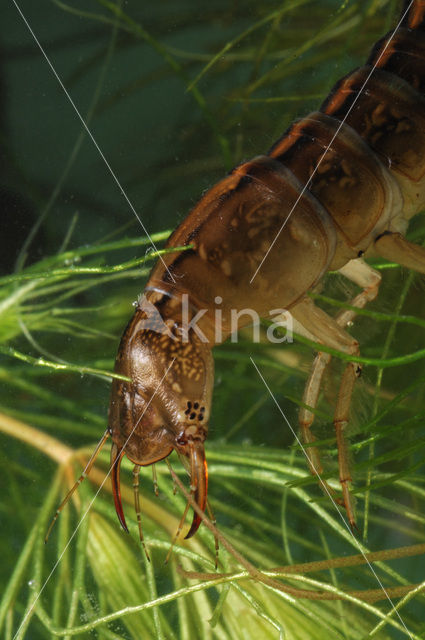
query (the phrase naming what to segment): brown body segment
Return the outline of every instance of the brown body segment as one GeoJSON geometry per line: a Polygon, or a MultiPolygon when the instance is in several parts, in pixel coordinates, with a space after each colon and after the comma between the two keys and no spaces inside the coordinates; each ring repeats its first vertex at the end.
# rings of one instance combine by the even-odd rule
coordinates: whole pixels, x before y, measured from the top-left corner
{"type": "Polygon", "coordinates": [[[425,31],[425,0],[415,0],[414,2],[410,2],[410,0],[404,0],[404,7],[402,24],[407,26],[410,30],[425,31]]]}
{"type": "Polygon", "coordinates": [[[400,212],[402,203],[398,190],[378,158],[356,133],[353,129],[337,120],[319,112],[315,112],[295,123],[271,149],[269,155],[277,159],[291,169],[303,185],[308,183],[309,190],[325,208],[330,215],[339,235],[339,251],[332,268],[338,268],[351,258],[357,257],[359,252],[365,252],[372,239],[372,234],[379,234],[387,228],[392,218],[400,212]]]}
{"type": "Polygon", "coordinates": [[[403,215],[407,219],[420,211],[425,197],[425,99],[405,81],[387,72],[376,68],[368,80],[371,71],[371,67],[363,67],[342,80],[321,108],[325,113],[339,119],[345,118],[346,124],[351,126],[383,162],[400,186],[404,199],[403,215]],[[362,90],[367,79],[367,92],[362,90]]]}
{"type": "MultiPolygon", "coordinates": [[[[212,347],[229,337],[231,312],[251,309],[264,318],[273,309],[291,309],[299,332],[354,357],[359,353],[358,343],[345,330],[357,312],[377,295],[381,276],[359,258],[372,252],[425,274],[425,251],[403,238],[410,217],[425,207],[425,0],[414,0],[397,33],[391,32],[376,44],[365,66],[350,73],[335,86],[319,110],[293,124],[267,154],[240,165],[207,192],[168,240],[167,247],[190,246],[185,252],[169,253],[154,267],[141,300],[121,340],[115,369],[131,381],[113,380],[108,429],[113,441],[111,457],[115,505],[121,524],[126,528],[119,490],[119,465],[124,454],[134,463],[135,505],[142,539],[138,493],[138,469],[167,457],[174,448],[190,473],[192,497],[203,512],[207,505],[208,474],[204,446],[208,431],[213,382],[212,347]],[[315,306],[307,294],[331,267],[360,286],[361,292],[334,319],[315,306]],[[197,318],[201,334],[184,324],[197,318]],[[215,311],[219,305],[221,313],[219,322],[215,311]]],[[[334,418],[343,501],[352,527],[355,523],[349,488],[350,478],[345,437],[351,394],[360,367],[350,361],[343,372],[334,418]]],[[[300,413],[300,426],[311,470],[320,475],[321,465],[311,429],[323,374],[331,356],[319,352],[309,376],[300,413]]],[[[202,519],[195,513],[188,537],[195,533],[202,519]]],[[[238,327],[250,322],[250,316],[237,315],[238,327]]],[[[62,508],[75,486],[57,511],[62,508]]]]}
{"type": "Polygon", "coordinates": [[[401,27],[394,36],[392,32],[376,43],[367,61],[369,68],[375,67],[381,70],[389,72],[407,82],[414,89],[424,96],[425,89],[425,51],[424,32],[420,30],[411,31],[411,29],[401,27]]]}
{"type": "MultiPolygon", "coordinates": [[[[210,341],[215,345],[214,322],[215,296],[220,295],[223,321],[221,341],[228,337],[230,330],[230,309],[251,308],[262,317],[268,315],[268,310],[276,308],[291,308],[304,294],[307,283],[309,289],[320,279],[334,258],[335,246],[335,232],[329,216],[321,204],[307,192],[301,197],[302,185],[282,164],[265,156],[261,156],[234,169],[229,176],[210,189],[170,238],[167,246],[193,245],[193,249],[178,255],[165,256],[165,264],[158,262],[151,275],[145,290],[170,290],[175,295],[188,294],[193,307],[207,311],[198,324],[210,341]],[[260,271],[258,278],[251,284],[250,280],[280,228],[281,232],[276,242],[276,250],[260,271]],[[287,221],[288,213],[299,198],[299,202],[287,221]],[[309,262],[302,257],[309,254],[309,262]]],[[[241,317],[239,327],[250,322],[249,318],[241,317]]]]}

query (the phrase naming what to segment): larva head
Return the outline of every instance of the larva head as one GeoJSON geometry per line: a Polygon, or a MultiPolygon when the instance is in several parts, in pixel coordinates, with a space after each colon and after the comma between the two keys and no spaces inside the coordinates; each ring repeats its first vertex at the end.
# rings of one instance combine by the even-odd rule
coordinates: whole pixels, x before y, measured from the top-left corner
{"type": "MultiPolygon", "coordinates": [[[[195,501],[203,511],[206,505],[208,476],[204,450],[204,441],[207,435],[213,379],[213,361],[209,345],[200,341],[197,335],[190,330],[188,336],[182,336],[174,323],[157,327],[146,321],[146,313],[139,305],[122,338],[117,357],[115,371],[130,378],[131,382],[113,379],[109,415],[109,429],[113,442],[111,454],[112,478],[116,510],[123,528],[127,530],[121,502],[119,483],[119,464],[124,454],[137,465],[146,466],[166,458],[174,448],[183,460],[190,475],[195,501]]],[[[196,531],[201,521],[200,517],[195,513],[191,528],[186,537],[191,537],[196,531]]]]}

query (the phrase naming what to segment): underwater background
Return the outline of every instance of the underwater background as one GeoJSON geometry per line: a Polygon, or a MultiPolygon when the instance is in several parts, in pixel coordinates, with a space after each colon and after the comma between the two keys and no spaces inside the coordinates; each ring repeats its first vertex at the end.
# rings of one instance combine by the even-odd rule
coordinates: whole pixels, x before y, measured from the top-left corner
{"type": "MultiPolygon", "coordinates": [[[[102,451],[91,474],[61,514],[46,546],[43,538],[57,506],[75,480],[106,428],[111,377],[118,343],[157,256],[134,212],[159,248],[204,192],[237,163],[267,151],[293,120],[317,108],[338,79],[364,62],[373,43],[395,25],[401,6],[394,1],[227,1],[163,0],[159,2],[92,0],[88,1],[6,0],[1,7],[0,60],[0,484],[0,636],[6,638],[192,639],[423,638],[425,633],[424,600],[425,485],[424,478],[425,301],[423,279],[389,263],[375,262],[384,275],[380,295],[355,322],[352,330],[367,361],[353,401],[350,449],[359,531],[353,537],[336,509],[309,474],[304,455],[250,360],[252,356],[292,427],[297,431],[297,415],[314,350],[306,341],[282,345],[252,344],[249,329],[239,342],[214,349],[216,375],[212,416],[206,450],[210,473],[209,492],[219,531],[231,545],[220,544],[216,575],[214,537],[203,524],[193,540],[177,542],[167,565],[165,559],[186,503],[175,489],[165,462],[156,465],[160,495],[155,496],[150,468],[141,469],[141,519],[151,561],[147,561],[139,541],[133,502],[131,462],[122,463],[123,500],[130,536],[119,528],[108,481],[101,487],[109,466],[109,443],[102,451]],[[291,589],[327,594],[334,599],[300,598],[291,589]],[[99,148],[86,132],[69,99],[73,99],[99,148]],[[33,37],[37,38],[69,95],[64,91],[33,37]],[[372,552],[373,567],[351,556],[372,552]],[[281,571],[257,575],[252,568],[281,571]]],[[[334,357],[316,415],[315,428],[327,477],[338,492],[337,453],[331,417],[343,361],[334,357]]],[[[318,294],[320,306],[334,314],[356,291],[338,275],[328,273],[318,294]]],[[[425,243],[425,226],[421,215],[410,225],[408,239],[425,243]]],[[[170,462],[187,487],[187,476],[175,453],[170,462]]]]}

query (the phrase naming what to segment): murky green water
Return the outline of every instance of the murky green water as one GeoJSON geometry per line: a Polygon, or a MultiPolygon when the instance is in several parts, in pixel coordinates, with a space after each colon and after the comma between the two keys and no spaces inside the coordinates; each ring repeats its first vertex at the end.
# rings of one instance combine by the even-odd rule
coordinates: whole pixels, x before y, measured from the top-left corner
{"type": "MultiPolygon", "coordinates": [[[[100,456],[97,473],[63,512],[46,547],[42,539],[58,503],[105,429],[112,368],[118,341],[153,263],[146,229],[159,247],[204,191],[240,161],[266,151],[294,119],[317,108],[337,79],[362,63],[373,42],[389,29],[397,12],[393,2],[211,2],[110,2],[18,2],[27,24],[11,0],[2,5],[0,87],[1,171],[0,292],[0,420],[2,459],[0,637],[34,640],[52,637],[147,638],[365,638],[392,608],[388,600],[372,604],[292,598],[255,579],[241,579],[240,571],[249,572],[220,541],[219,576],[183,576],[180,570],[214,573],[214,537],[203,525],[191,544],[177,544],[168,565],[163,564],[185,505],[184,498],[175,494],[166,464],[158,464],[159,498],[154,495],[149,467],[141,475],[143,529],[152,561],[148,564],[139,543],[132,502],[131,463],[123,462],[124,504],[130,535],[120,531],[107,483],[91,504],[108,467],[108,445],[100,456]],[[28,24],[67,90],[67,96],[37,45],[28,24]],[[84,130],[70,98],[91,132],[96,144],[84,130]],[[65,457],[84,447],[73,466],[65,457]]],[[[309,476],[301,450],[249,361],[253,356],[293,428],[313,351],[299,343],[278,350],[246,340],[216,349],[216,379],[207,455],[210,467],[210,495],[219,530],[252,565],[262,569],[359,554],[359,544],[372,552],[424,542],[423,444],[423,357],[384,370],[380,393],[378,367],[367,366],[353,403],[352,456],[360,534],[353,539],[334,507],[309,476]],[[361,539],[366,520],[368,539],[361,539]]],[[[367,358],[402,358],[423,348],[423,282],[396,268],[385,268],[381,297],[371,308],[383,315],[361,317],[354,328],[367,358]],[[396,319],[401,314],[414,315],[416,324],[396,319]]],[[[297,589],[380,589],[369,567],[349,567],[304,575],[319,582],[318,587],[299,577],[279,582],[297,589]]],[[[336,479],[336,454],[331,419],[340,367],[337,363],[330,373],[318,414],[316,434],[322,445],[325,470],[336,479]]],[[[403,638],[424,633],[420,594],[376,632],[376,638],[403,638]]],[[[375,570],[386,588],[423,581],[423,563],[420,556],[383,562],[375,570]]],[[[323,293],[344,301],[354,292],[330,274],[323,293]]],[[[412,223],[410,239],[420,243],[425,237],[421,218],[412,223]]],[[[178,459],[172,456],[172,465],[182,473],[178,459]]]]}

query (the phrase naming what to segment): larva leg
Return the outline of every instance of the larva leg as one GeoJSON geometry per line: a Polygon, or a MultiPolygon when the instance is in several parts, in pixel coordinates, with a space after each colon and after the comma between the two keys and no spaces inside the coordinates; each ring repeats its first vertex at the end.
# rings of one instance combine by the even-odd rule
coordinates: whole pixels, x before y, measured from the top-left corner
{"type": "MultiPolygon", "coordinates": [[[[165,560],[165,564],[167,564],[171,555],[174,546],[177,540],[180,535],[184,525],[190,506],[189,500],[186,504],[185,509],[182,516],[175,534],[173,538],[168,552],[165,560]]],[[[169,468],[171,474],[173,478],[173,493],[175,493],[175,489],[176,485],[171,465],[167,457],[165,461],[169,468]]],[[[192,497],[194,497],[195,490],[191,485],[190,489],[192,497]]],[[[191,474],[191,478],[193,477],[191,474]]]]}
{"type": "MultiPolygon", "coordinates": [[[[343,375],[340,387],[334,421],[338,446],[340,478],[344,497],[344,502],[351,525],[355,524],[348,489],[349,473],[344,432],[347,423],[351,396],[354,382],[360,371],[359,367],[350,363],[346,368],[343,375]]],[[[381,278],[379,273],[370,267],[361,259],[351,261],[340,270],[343,275],[364,288],[350,303],[351,307],[362,308],[377,296],[381,278]]],[[[303,394],[303,403],[314,409],[317,405],[323,374],[331,358],[329,354],[319,351],[314,362],[303,394]]],[[[316,340],[321,341],[331,346],[328,332],[323,333],[323,313],[311,304],[307,302],[307,307],[301,315],[296,311],[294,315],[300,318],[303,314],[304,330],[307,318],[314,307],[314,317],[320,316],[320,321],[314,327],[316,340]],[[317,328],[321,329],[321,336],[317,328]]],[[[299,420],[302,437],[305,443],[311,445],[315,439],[311,429],[314,418],[313,411],[303,406],[299,413],[299,420]]],[[[332,331],[333,322],[342,328],[352,321],[356,313],[354,309],[340,311],[334,320],[324,314],[329,322],[328,327],[332,331]]],[[[307,452],[311,473],[322,473],[322,468],[319,452],[315,446],[307,446],[307,452]]],[[[357,343],[344,332],[344,345],[337,347],[344,351],[354,353],[358,348],[357,343]],[[347,335],[350,340],[347,346],[347,335]]],[[[323,483],[328,491],[332,491],[328,484],[323,483]]]]}
{"type": "MultiPolygon", "coordinates": [[[[361,370],[359,365],[349,363],[344,371],[339,390],[334,420],[337,443],[340,481],[342,487],[344,504],[351,527],[355,527],[355,521],[351,503],[348,484],[351,480],[348,459],[346,442],[344,431],[348,423],[351,398],[355,381],[361,370]]],[[[351,261],[341,269],[340,273],[364,289],[351,301],[350,306],[358,308],[364,308],[366,304],[377,297],[381,280],[381,274],[360,259],[351,261]]],[[[336,318],[337,323],[343,327],[353,320],[356,314],[354,308],[340,311],[336,318]]]]}
{"type": "Polygon", "coordinates": [[[409,268],[420,273],[425,274],[425,249],[408,241],[399,233],[386,232],[377,239],[374,244],[376,252],[382,257],[388,260],[409,268]]]}
{"type": "Polygon", "coordinates": [[[135,465],[133,469],[133,482],[134,502],[137,521],[139,532],[139,537],[145,552],[147,559],[150,560],[150,557],[145,544],[144,539],[141,520],[141,514],[139,492],[139,481],[140,465],[135,465]]]}
{"type": "Polygon", "coordinates": [[[184,512],[182,516],[175,534],[173,538],[168,552],[165,560],[165,564],[168,564],[168,562],[172,552],[172,550],[183,528],[186,518],[187,514],[189,510],[190,504],[191,503],[187,502],[184,512]]]}
{"type": "Polygon", "coordinates": [[[350,404],[355,381],[360,374],[361,370],[355,363],[349,363],[344,370],[339,388],[336,408],[334,416],[334,425],[336,436],[338,455],[339,479],[342,488],[343,496],[343,501],[351,528],[356,527],[352,502],[348,484],[352,481],[348,459],[347,442],[345,432],[348,422],[350,404]]]}
{"type": "MultiPolygon", "coordinates": [[[[338,271],[345,277],[364,289],[349,303],[350,306],[358,308],[364,308],[368,302],[370,302],[376,298],[378,294],[380,284],[382,279],[380,273],[371,267],[360,258],[350,261],[338,271]]],[[[336,321],[341,327],[345,327],[348,323],[352,322],[356,314],[355,310],[346,309],[340,312],[336,317],[336,321]]]]}
{"type": "MultiPolygon", "coordinates": [[[[215,546],[215,569],[217,570],[218,566],[219,546],[218,538],[215,532],[214,534],[215,546]]],[[[216,521],[214,513],[212,509],[208,500],[207,501],[206,505],[209,517],[215,528],[216,525],[216,521]]]]}
{"type": "MultiPolygon", "coordinates": [[[[315,358],[305,387],[302,401],[305,406],[301,407],[298,418],[302,438],[304,443],[308,445],[306,449],[310,470],[312,474],[322,474],[323,470],[318,449],[314,446],[312,446],[316,439],[311,429],[314,419],[314,412],[306,407],[316,408],[322,380],[323,374],[331,358],[329,354],[320,351],[315,358]]],[[[329,492],[333,491],[325,481],[325,485],[329,492]]]]}
{"type": "Polygon", "coordinates": [[[47,543],[49,536],[54,525],[64,507],[72,496],[81,483],[88,475],[99,453],[104,445],[110,434],[107,429],[99,442],[96,447],[88,462],[80,476],[68,492],[57,509],[55,514],[50,524],[46,534],[44,542],[47,543]]]}
{"type": "MultiPolygon", "coordinates": [[[[350,307],[363,308],[367,302],[375,298],[378,292],[380,280],[380,274],[367,265],[363,260],[357,259],[349,262],[344,268],[340,270],[342,274],[364,288],[350,303],[350,307]]],[[[314,409],[317,405],[322,380],[324,372],[331,359],[330,353],[320,352],[316,355],[303,395],[303,404],[314,409]]],[[[306,407],[301,407],[299,414],[299,421],[301,433],[305,444],[312,445],[315,439],[311,429],[314,419],[314,412],[306,407]]],[[[311,473],[322,473],[322,467],[318,450],[314,446],[307,446],[307,452],[311,473]]],[[[342,310],[336,317],[335,321],[342,329],[355,318],[355,309],[342,310]]],[[[298,323],[295,328],[314,340],[319,341],[316,325],[315,335],[298,323]]],[[[325,336],[323,343],[328,343],[325,336]]],[[[330,486],[326,486],[330,492],[330,486]]]]}
{"type": "Polygon", "coordinates": [[[155,462],[152,466],[152,476],[154,492],[156,497],[160,496],[159,495],[159,490],[157,476],[156,467],[155,462]]]}

